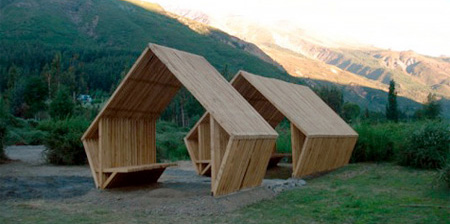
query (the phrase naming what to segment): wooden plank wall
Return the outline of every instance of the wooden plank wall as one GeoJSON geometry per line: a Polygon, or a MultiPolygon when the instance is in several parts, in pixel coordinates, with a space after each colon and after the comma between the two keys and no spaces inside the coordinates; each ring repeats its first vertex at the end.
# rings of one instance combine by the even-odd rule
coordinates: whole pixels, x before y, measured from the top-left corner
{"type": "MultiPolygon", "coordinates": [[[[352,152],[358,138],[354,136],[341,136],[319,137],[312,137],[307,137],[301,150],[300,154],[296,153],[298,155],[297,160],[293,168],[293,177],[302,177],[316,173],[324,172],[333,170],[348,164],[352,152]]],[[[297,143],[297,147],[299,147],[297,143]]]]}
{"type": "Polygon", "coordinates": [[[100,187],[99,180],[99,175],[100,177],[99,170],[99,143],[98,138],[88,138],[90,139],[85,139],[82,141],[84,146],[85,150],[91,170],[92,175],[94,179],[95,184],[97,188],[100,187]]]}
{"type": "MultiPolygon", "coordinates": [[[[267,167],[276,139],[262,139],[258,138],[254,139],[239,139],[231,138],[227,146],[222,162],[214,180],[212,182],[212,191],[215,196],[223,195],[243,189],[260,185],[264,177],[267,167]]],[[[214,167],[217,161],[213,158],[212,162],[214,167]]]]}
{"type": "Polygon", "coordinates": [[[290,123],[291,135],[291,147],[293,171],[295,171],[296,168],[298,163],[298,160],[302,152],[302,148],[303,148],[306,137],[293,123],[290,123]]]}
{"type": "Polygon", "coordinates": [[[211,142],[210,140],[211,148],[211,182],[214,187],[219,170],[219,169],[222,163],[222,160],[227,149],[227,145],[229,144],[229,139],[230,137],[226,131],[217,123],[211,115],[210,118],[210,132],[211,142]]]}
{"type": "MultiPolygon", "coordinates": [[[[156,143],[155,139],[156,135],[156,121],[151,119],[133,119],[121,118],[103,117],[99,123],[99,170],[102,174],[104,169],[117,167],[142,165],[156,163],[156,143]]],[[[100,185],[104,182],[106,177],[101,175],[100,185]]]]}
{"type": "Polygon", "coordinates": [[[192,135],[185,138],[184,141],[193,165],[197,172],[197,174],[201,174],[201,170],[197,162],[198,160],[198,142],[197,131],[196,131],[192,133],[196,135],[195,136],[194,138],[192,135]]]}
{"type": "Polygon", "coordinates": [[[187,135],[184,140],[189,154],[195,168],[196,168],[197,174],[201,175],[203,173],[210,163],[211,157],[211,138],[210,117],[208,113],[206,113],[191,130],[187,135]]]}
{"type": "Polygon", "coordinates": [[[201,171],[203,171],[208,165],[209,164],[204,162],[210,160],[211,160],[211,133],[210,122],[205,119],[198,127],[198,159],[201,161],[198,166],[201,171]]]}

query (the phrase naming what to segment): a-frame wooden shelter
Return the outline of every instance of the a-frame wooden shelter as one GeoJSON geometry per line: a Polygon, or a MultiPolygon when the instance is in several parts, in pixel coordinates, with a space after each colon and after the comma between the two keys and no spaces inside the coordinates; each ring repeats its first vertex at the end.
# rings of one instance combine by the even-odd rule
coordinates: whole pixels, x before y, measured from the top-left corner
{"type": "MultiPolygon", "coordinates": [[[[352,151],[359,135],[309,88],[305,86],[294,84],[271,78],[262,77],[243,71],[239,71],[230,83],[262,116],[272,127],[276,127],[285,117],[291,122],[292,161],[293,165],[293,177],[300,177],[316,173],[332,170],[348,164],[352,151]]],[[[185,142],[198,174],[207,175],[209,166],[210,136],[207,131],[209,124],[207,111],[191,130],[185,138],[185,142]]]]}
{"type": "Polygon", "coordinates": [[[278,134],[263,118],[203,57],[154,44],[149,44],[85,133],[82,139],[95,182],[96,186],[103,189],[118,186],[147,182],[156,182],[166,167],[174,164],[162,163],[156,163],[156,144],[155,125],[159,116],[168,105],[179,89],[183,86],[196,98],[209,114],[210,132],[212,146],[211,155],[212,177],[212,191],[215,196],[225,194],[249,187],[257,186],[261,184],[270,155],[278,134]]]}

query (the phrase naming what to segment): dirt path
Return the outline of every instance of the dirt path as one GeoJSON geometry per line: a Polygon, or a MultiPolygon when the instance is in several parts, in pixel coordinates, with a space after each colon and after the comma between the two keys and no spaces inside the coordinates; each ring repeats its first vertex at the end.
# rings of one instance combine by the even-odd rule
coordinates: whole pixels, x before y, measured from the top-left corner
{"type": "MultiPolygon", "coordinates": [[[[167,169],[156,184],[146,186],[122,188],[102,191],[95,188],[88,166],[56,166],[45,164],[42,155],[44,148],[40,146],[15,146],[6,148],[7,155],[15,161],[0,165],[0,202],[44,200],[50,200],[54,203],[69,204],[74,208],[78,206],[98,206],[111,210],[128,210],[139,211],[152,214],[174,214],[203,215],[225,213],[262,200],[272,198],[279,192],[283,190],[304,185],[304,181],[292,179],[287,180],[279,179],[265,180],[263,186],[214,199],[210,194],[210,178],[197,176],[190,161],[178,161],[178,167],[172,167],[167,169]]],[[[279,167],[268,172],[268,176],[285,175],[290,173],[290,167],[279,167]]]]}

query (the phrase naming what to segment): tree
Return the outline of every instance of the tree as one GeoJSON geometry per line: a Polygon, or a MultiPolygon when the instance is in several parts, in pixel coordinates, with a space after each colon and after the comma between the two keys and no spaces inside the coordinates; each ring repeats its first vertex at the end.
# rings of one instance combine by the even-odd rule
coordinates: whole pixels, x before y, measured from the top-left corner
{"type": "Polygon", "coordinates": [[[364,113],[364,118],[367,119],[370,117],[370,113],[368,108],[366,106],[364,113]]]}
{"type": "Polygon", "coordinates": [[[349,123],[353,121],[359,116],[360,112],[360,107],[356,104],[348,102],[347,102],[343,105],[342,112],[342,117],[343,117],[345,121],[349,123]]]}
{"type": "Polygon", "coordinates": [[[72,116],[74,112],[74,109],[75,105],[69,92],[65,88],[61,88],[57,93],[55,97],[51,103],[50,104],[50,110],[49,112],[51,117],[55,119],[63,119],[72,116]]]}
{"type": "Polygon", "coordinates": [[[435,119],[439,118],[442,109],[440,103],[437,99],[436,95],[431,93],[427,96],[427,102],[424,104],[422,108],[417,110],[413,116],[417,119],[425,119],[423,118],[430,119],[435,119]]]}
{"type": "Polygon", "coordinates": [[[224,78],[229,81],[232,79],[232,74],[229,70],[229,68],[228,64],[225,64],[223,69],[222,69],[220,73],[221,73],[224,78]]]}
{"type": "Polygon", "coordinates": [[[8,71],[7,82],[7,99],[10,100],[11,100],[12,95],[15,87],[16,87],[20,73],[19,68],[14,64],[12,64],[9,69],[8,71]]]}
{"type": "Polygon", "coordinates": [[[397,98],[397,94],[395,90],[395,81],[391,79],[389,87],[388,99],[388,103],[386,107],[386,118],[389,120],[396,122],[398,121],[398,113],[397,98]]]}
{"type": "Polygon", "coordinates": [[[49,99],[53,98],[52,97],[52,73],[48,64],[45,64],[44,69],[43,67],[42,73],[41,73],[43,77],[45,77],[47,85],[47,89],[48,93],[47,94],[49,99]]]}
{"type": "Polygon", "coordinates": [[[59,52],[55,54],[53,59],[51,63],[50,72],[49,74],[50,76],[48,80],[49,80],[50,85],[54,91],[55,88],[52,86],[56,86],[56,88],[57,92],[60,88],[61,75],[62,67],[61,63],[62,57],[60,52],[59,52]]]}
{"type": "Polygon", "coordinates": [[[45,82],[41,77],[37,76],[34,76],[26,80],[24,95],[24,101],[29,107],[29,109],[25,115],[27,117],[34,117],[37,112],[44,111],[46,110],[46,106],[45,101],[47,97],[48,91],[47,93],[47,88],[45,82]]]}
{"type": "Polygon", "coordinates": [[[342,91],[335,87],[325,87],[318,90],[318,95],[329,105],[334,111],[340,115],[341,115],[342,111],[342,106],[344,102],[343,95],[342,91]]]}
{"type": "Polygon", "coordinates": [[[11,114],[17,117],[25,117],[25,113],[26,114],[29,107],[25,102],[24,94],[26,89],[26,83],[24,79],[20,80],[15,84],[14,88],[9,91],[9,102],[11,114]]]}

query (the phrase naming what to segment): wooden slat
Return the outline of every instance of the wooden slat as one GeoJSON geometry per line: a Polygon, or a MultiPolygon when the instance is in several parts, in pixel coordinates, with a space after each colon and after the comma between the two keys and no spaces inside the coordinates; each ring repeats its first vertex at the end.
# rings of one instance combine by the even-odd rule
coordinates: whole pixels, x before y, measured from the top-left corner
{"type": "Polygon", "coordinates": [[[241,70],[235,78],[243,77],[255,88],[277,109],[292,123],[293,123],[307,136],[331,136],[335,135],[340,136],[357,136],[357,133],[324,102],[312,90],[305,86],[290,83],[275,79],[258,76],[241,70]]]}
{"type": "Polygon", "coordinates": [[[213,187],[216,183],[216,179],[220,168],[222,163],[223,158],[227,148],[227,146],[229,143],[230,136],[225,131],[214,119],[211,115],[210,121],[211,139],[211,183],[213,187]]]}
{"type": "Polygon", "coordinates": [[[175,163],[156,163],[154,164],[140,165],[136,166],[120,167],[108,168],[103,170],[104,172],[109,173],[124,173],[135,172],[139,171],[157,169],[164,168],[178,165],[175,163]]]}
{"type": "Polygon", "coordinates": [[[319,137],[307,138],[300,157],[294,167],[293,172],[293,177],[301,177],[317,173],[333,170],[348,164],[352,152],[357,139],[357,137],[340,136],[342,137],[319,137]]]}
{"type": "Polygon", "coordinates": [[[101,162],[102,169],[117,167],[133,166],[156,163],[156,145],[155,138],[150,136],[155,136],[155,121],[143,119],[137,120],[133,119],[113,118],[103,118],[100,126],[102,135],[100,139],[101,145],[101,155],[103,160],[101,162]]]}
{"type": "Polygon", "coordinates": [[[255,149],[251,155],[251,158],[243,180],[241,184],[240,189],[254,187],[260,185],[265,175],[270,158],[274,155],[272,151],[276,141],[272,139],[264,139],[262,140],[257,140],[256,144],[255,149]]]}
{"type": "Polygon", "coordinates": [[[100,187],[98,170],[99,162],[99,157],[98,159],[99,152],[98,139],[85,139],[82,141],[83,143],[90,167],[92,167],[91,172],[94,179],[94,183],[98,189],[100,187]]]}
{"type": "Polygon", "coordinates": [[[197,160],[196,163],[209,163],[212,161],[210,160],[197,160]]]}

